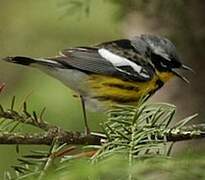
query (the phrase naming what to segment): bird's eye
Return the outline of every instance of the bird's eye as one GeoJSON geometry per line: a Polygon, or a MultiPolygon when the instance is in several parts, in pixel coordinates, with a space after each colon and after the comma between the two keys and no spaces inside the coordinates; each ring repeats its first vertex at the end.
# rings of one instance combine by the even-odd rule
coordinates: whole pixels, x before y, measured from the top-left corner
{"type": "Polygon", "coordinates": [[[164,63],[166,62],[161,61],[160,64],[162,67],[167,68],[167,64],[164,63]]]}

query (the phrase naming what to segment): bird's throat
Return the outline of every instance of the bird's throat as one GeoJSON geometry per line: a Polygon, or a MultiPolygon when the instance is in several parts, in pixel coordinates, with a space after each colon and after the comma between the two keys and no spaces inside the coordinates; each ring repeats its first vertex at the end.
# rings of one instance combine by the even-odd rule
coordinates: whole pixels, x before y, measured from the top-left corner
{"type": "Polygon", "coordinates": [[[157,72],[157,76],[158,75],[160,80],[165,83],[166,82],[171,79],[174,75],[172,72],[157,72]]]}

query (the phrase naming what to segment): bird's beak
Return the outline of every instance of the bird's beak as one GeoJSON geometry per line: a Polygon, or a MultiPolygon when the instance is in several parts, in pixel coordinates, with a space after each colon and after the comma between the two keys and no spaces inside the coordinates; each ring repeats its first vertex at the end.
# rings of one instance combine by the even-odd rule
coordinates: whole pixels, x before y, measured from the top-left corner
{"type": "MultiPolygon", "coordinates": [[[[173,69],[172,70],[173,74],[174,74],[188,84],[189,84],[189,80],[185,77],[182,75],[177,71],[173,69]]],[[[181,66],[182,69],[190,71],[194,73],[193,69],[188,66],[184,65],[181,66]]]]}
{"type": "Polygon", "coordinates": [[[195,73],[193,69],[192,68],[188,66],[183,64],[181,68],[185,70],[192,71],[190,72],[195,73]]]}

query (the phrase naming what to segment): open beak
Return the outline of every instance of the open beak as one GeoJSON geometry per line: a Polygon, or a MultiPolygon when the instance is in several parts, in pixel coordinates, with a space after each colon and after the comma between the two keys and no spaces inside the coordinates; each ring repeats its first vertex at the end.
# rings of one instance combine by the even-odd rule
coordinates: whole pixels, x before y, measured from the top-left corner
{"type": "Polygon", "coordinates": [[[190,67],[183,64],[181,68],[185,70],[192,71],[190,72],[195,73],[195,71],[190,67]]]}
{"type": "MultiPolygon", "coordinates": [[[[173,74],[174,74],[188,84],[189,84],[189,80],[185,77],[175,70],[172,69],[173,74]]],[[[182,65],[181,67],[182,69],[190,71],[194,73],[193,69],[185,65],[182,65]]]]}

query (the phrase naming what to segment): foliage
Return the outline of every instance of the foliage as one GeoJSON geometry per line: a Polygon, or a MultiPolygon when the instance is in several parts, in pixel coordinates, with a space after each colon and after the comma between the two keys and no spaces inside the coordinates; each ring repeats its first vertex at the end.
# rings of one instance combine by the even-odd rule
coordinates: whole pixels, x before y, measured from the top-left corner
{"type": "Polygon", "coordinates": [[[65,9],[64,11],[65,13],[63,17],[69,15],[73,15],[80,12],[84,12],[87,15],[89,15],[90,11],[91,0],[84,1],[82,0],[68,0],[70,1],[64,0],[66,1],[62,1],[59,5],[60,8],[64,8],[65,9]]]}
{"type": "Polygon", "coordinates": [[[203,170],[205,166],[204,156],[200,157],[200,156],[189,158],[190,154],[185,157],[172,159],[160,158],[153,158],[142,160],[135,161],[132,167],[130,167],[126,160],[121,156],[116,156],[108,158],[96,164],[92,164],[85,160],[79,160],[71,161],[63,163],[64,169],[59,168],[56,171],[51,169],[51,170],[48,176],[43,179],[64,179],[77,180],[75,179],[84,180],[101,180],[105,179],[114,180],[118,179],[121,180],[125,180],[132,173],[132,180],[143,180],[145,179],[150,180],[154,180],[158,178],[162,179],[171,180],[177,180],[186,179],[190,180],[193,179],[197,179],[201,180],[205,178],[205,175],[203,170]]]}
{"type": "Polygon", "coordinates": [[[107,122],[105,122],[103,126],[108,138],[109,142],[104,145],[98,158],[101,157],[107,156],[107,154],[119,152],[125,152],[128,156],[130,161],[135,158],[143,157],[146,156],[159,154],[166,155],[166,152],[159,152],[165,148],[161,147],[165,145],[166,139],[158,139],[158,135],[164,133],[170,122],[175,112],[175,108],[173,106],[165,104],[154,104],[156,105],[150,104],[143,104],[138,107],[132,107],[126,106],[118,107],[108,113],[109,118],[107,122]]]}
{"type": "MultiPolygon", "coordinates": [[[[176,133],[183,136],[185,129],[183,129],[195,116],[191,116],[170,127],[170,123],[174,120],[174,116],[176,111],[173,105],[162,103],[151,104],[142,102],[137,107],[129,106],[119,106],[115,107],[107,113],[108,117],[108,120],[102,124],[103,133],[91,133],[93,135],[101,137],[102,144],[96,145],[80,145],[76,146],[59,143],[58,138],[54,139],[49,151],[40,151],[36,150],[27,155],[24,155],[18,159],[19,163],[20,164],[12,166],[16,174],[15,179],[73,179],[125,179],[133,180],[138,179],[152,179],[153,175],[158,176],[166,177],[166,179],[171,179],[173,178],[168,176],[174,171],[175,166],[177,167],[179,163],[185,166],[182,168],[178,167],[179,174],[175,178],[181,178],[191,163],[196,163],[196,161],[188,163],[183,159],[174,160],[170,156],[171,149],[175,140],[170,140],[170,133],[172,136],[176,133]]],[[[189,128],[189,131],[186,130],[185,134],[190,133],[194,139],[194,136],[200,133],[199,129],[189,128]]],[[[194,178],[205,164],[204,165],[202,160],[193,172],[194,178]]],[[[12,175],[7,171],[5,174],[5,179],[12,179],[12,175]]],[[[204,177],[203,173],[200,177],[204,177]]]]}
{"type": "MultiPolygon", "coordinates": [[[[125,1],[121,0],[98,0],[105,3],[110,2],[114,4],[117,4],[121,6],[121,13],[125,16],[128,12],[133,11],[139,11],[151,16],[155,15],[159,16],[162,14],[166,14],[167,16],[170,11],[174,11],[178,15],[181,13],[185,5],[185,1],[183,0],[163,1],[159,0],[155,1],[145,0],[129,0],[125,1]]],[[[85,1],[81,0],[64,0],[60,5],[60,7],[66,8],[65,15],[73,15],[73,14],[82,12],[87,15],[89,15],[90,11],[90,7],[92,6],[92,0],[85,1]]]]}
{"type": "MultiPolygon", "coordinates": [[[[189,179],[187,180],[197,179],[201,180],[205,178],[205,175],[203,170],[205,166],[205,160],[204,156],[195,156],[192,154],[188,154],[183,157],[178,157],[173,159],[169,158],[151,158],[143,160],[136,160],[131,168],[123,156],[116,156],[108,158],[96,164],[92,164],[86,159],[71,160],[63,162],[55,169],[51,168],[49,172],[43,179],[58,179],[62,180],[66,179],[75,180],[101,180],[105,179],[114,180],[118,179],[121,180],[125,180],[131,173],[134,180],[141,180],[145,179],[150,180],[154,180],[158,178],[163,179],[170,180],[174,180],[189,179]]],[[[32,177],[27,174],[18,179],[37,179],[36,177],[32,177]]]]}
{"type": "MultiPolygon", "coordinates": [[[[184,0],[176,0],[168,1],[158,0],[154,1],[148,0],[129,0],[125,1],[121,0],[97,0],[106,3],[110,2],[118,6],[119,8],[118,12],[113,15],[114,19],[120,20],[124,19],[129,13],[136,12],[140,13],[146,16],[150,19],[150,18],[155,22],[159,29],[158,33],[162,34],[166,34],[168,36],[173,40],[179,44],[184,42],[180,42],[179,40],[184,41],[188,41],[195,44],[194,39],[193,29],[191,19],[189,18],[190,14],[190,9],[187,9],[187,7],[192,6],[192,3],[184,0]],[[166,29],[165,33],[163,29],[166,29]]],[[[88,15],[93,12],[90,10],[92,5],[92,0],[87,1],[77,0],[64,0],[63,6],[65,10],[65,17],[70,15],[77,14],[81,14],[88,15]]],[[[185,45],[187,49],[190,46],[186,43],[182,45],[185,45]]]]}

